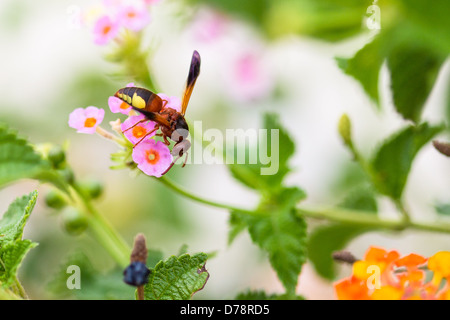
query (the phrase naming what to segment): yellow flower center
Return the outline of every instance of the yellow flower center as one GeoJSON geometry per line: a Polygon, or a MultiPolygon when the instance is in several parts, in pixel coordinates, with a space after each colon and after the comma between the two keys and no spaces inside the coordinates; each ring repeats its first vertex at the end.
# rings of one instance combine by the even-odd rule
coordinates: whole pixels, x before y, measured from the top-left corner
{"type": "Polygon", "coordinates": [[[91,117],[92,118],[87,118],[85,121],[84,126],[87,127],[92,127],[96,124],[97,120],[95,118],[91,117]]]}
{"type": "Polygon", "coordinates": [[[132,129],[132,133],[134,137],[139,138],[143,137],[147,132],[146,129],[141,126],[136,126],[132,129]]]}
{"type": "Polygon", "coordinates": [[[147,152],[147,162],[153,165],[157,163],[159,160],[160,156],[158,152],[154,150],[150,150],[148,151],[147,152]]]}

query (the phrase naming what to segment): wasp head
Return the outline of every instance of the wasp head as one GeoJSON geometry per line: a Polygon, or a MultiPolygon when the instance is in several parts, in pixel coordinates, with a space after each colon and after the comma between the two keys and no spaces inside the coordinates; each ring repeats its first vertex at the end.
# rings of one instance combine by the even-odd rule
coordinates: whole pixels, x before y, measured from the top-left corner
{"type": "Polygon", "coordinates": [[[175,141],[179,142],[186,139],[188,137],[189,133],[189,128],[187,123],[184,118],[185,117],[178,117],[176,120],[175,125],[175,129],[172,135],[171,139],[175,141]]]}

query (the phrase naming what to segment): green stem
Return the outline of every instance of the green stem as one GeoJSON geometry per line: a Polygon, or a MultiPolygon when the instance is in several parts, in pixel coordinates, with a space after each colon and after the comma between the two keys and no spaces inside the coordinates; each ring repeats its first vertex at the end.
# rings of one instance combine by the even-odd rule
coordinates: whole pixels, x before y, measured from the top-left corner
{"type": "Polygon", "coordinates": [[[19,296],[15,294],[15,293],[8,289],[4,289],[0,287],[0,300],[19,300],[23,299],[19,296]]]}
{"type": "Polygon", "coordinates": [[[109,223],[94,207],[91,203],[75,185],[71,191],[71,196],[74,201],[76,206],[80,207],[86,214],[89,224],[89,229],[102,246],[106,249],[116,262],[124,269],[129,263],[131,249],[123,239],[109,223]]]}
{"type": "Polygon", "coordinates": [[[25,290],[17,278],[15,280],[15,285],[17,289],[17,293],[20,297],[24,299],[28,299],[28,295],[26,294],[25,290]]]}
{"type": "Polygon", "coordinates": [[[230,211],[239,211],[243,213],[255,215],[256,212],[249,210],[236,207],[226,204],[210,200],[205,199],[193,194],[188,191],[177,185],[166,177],[157,178],[157,180],[163,183],[167,187],[171,189],[181,195],[194,201],[207,205],[215,207],[220,208],[226,209],[230,211]]]}
{"type": "Polygon", "coordinates": [[[450,233],[450,223],[440,222],[436,223],[424,222],[416,222],[404,219],[398,220],[391,220],[381,219],[375,214],[366,212],[353,210],[349,210],[337,208],[317,210],[303,209],[298,208],[297,213],[306,217],[318,219],[323,219],[335,222],[358,225],[368,227],[389,230],[395,230],[397,231],[407,229],[412,229],[433,232],[450,233]]]}
{"type": "MultiPolygon", "coordinates": [[[[348,224],[350,224],[377,229],[391,230],[398,231],[406,229],[413,229],[432,232],[450,233],[450,223],[438,222],[439,223],[419,222],[415,222],[408,219],[394,220],[381,219],[376,215],[372,213],[361,211],[343,209],[339,208],[325,209],[307,209],[297,208],[297,214],[310,218],[326,220],[348,224]]],[[[232,211],[238,211],[243,213],[255,215],[257,212],[206,199],[192,193],[184,189],[165,177],[157,178],[166,186],[181,195],[194,201],[207,205],[232,211]]]]}

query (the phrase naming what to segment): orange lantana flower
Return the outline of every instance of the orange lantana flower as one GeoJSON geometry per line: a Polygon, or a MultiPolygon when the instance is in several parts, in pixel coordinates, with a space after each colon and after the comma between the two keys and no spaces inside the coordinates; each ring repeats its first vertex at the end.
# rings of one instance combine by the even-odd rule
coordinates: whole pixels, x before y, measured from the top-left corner
{"type": "Polygon", "coordinates": [[[394,250],[390,251],[377,247],[370,247],[365,254],[364,259],[356,262],[353,265],[352,275],[339,281],[334,284],[335,291],[338,299],[343,300],[384,300],[441,299],[450,300],[450,252],[439,252],[428,259],[420,255],[414,253],[401,257],[398,252],[394,250]],[[428,270],[433,272],[433,279],[429,282],[425,284],[425,266],[428,270]],[[441,283],[445,279],[445,284],[441,289],[441,283]]]}

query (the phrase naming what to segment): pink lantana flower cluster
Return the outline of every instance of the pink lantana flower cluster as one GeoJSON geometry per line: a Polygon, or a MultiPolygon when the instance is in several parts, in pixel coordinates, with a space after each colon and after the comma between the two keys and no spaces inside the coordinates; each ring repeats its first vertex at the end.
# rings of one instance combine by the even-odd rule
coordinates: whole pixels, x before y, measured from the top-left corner
{"type": "Polygon", "coordinates": [[[238,21],[227,15],[221,12],[211,9],[203,9],[198,10],[188,29],[192,39],[199,47],[203,46],[205,51],[215,51],[209,56],[214,57],[218,57],[217,63],[221,83],[214,81],[218,88],[228,87],[227,98],[244,105],[261,101],[269,97],[273,92],[275,88],[275,75],[271,68],[271,62],[266,54],[262,54],[267,51],[264,42],[260,39],[256,38],[253,33],[238,21]],[[222,54],[224,52],[228,53],[226,55],[222,54]]]}
{"type": "MultiPolygon", "coordinates": [[[[112,122],[110,126],[121,135],[118,136],[108,132],[99,126],[104,118],[105,110],[90,106],[84,109],[82,108],[75,109],[69,116],[69,126],[77,130],[77,132],[90,134],[97,133],[106,138],[116,141],[121,145],[130,148],[130,144],[125,142],[125,139],[131,142],[132,148],[131,157],[141,171],[150,176],[160,177],[172,166],[173,157],[168,146],[162,142],[151,138],[156,137],[157,130],[155,122],[147,120],[144,116],[136,112],[126,103],[117,97],[111,96],[108,100],[108,104],[111,112],[125,114],[129,116],[119,127],[118,122],[112,122]]],[[[161,93],[158,94],[165,103],[164,107],[169,107],[181,112],[181,100],[177,97],[171,97],[161,93]]],[[[126,86],[135,86],[131,83],[126,86]]]]}
{"type": "Polygon", "coordinates": [[[95,15],[93,26],[94,42],[99,45],[104,45],[117,37],[121,29],[127,29],[136,32],[140,31],[151,22],[151,17],[148,11],[150,6],[156,4],[160,0],[137,0],[133,1],[111,0],[104,0],[102,6],[85,15],[85,21],[87,22],[93,18],[88,15],[95,15]]]}

